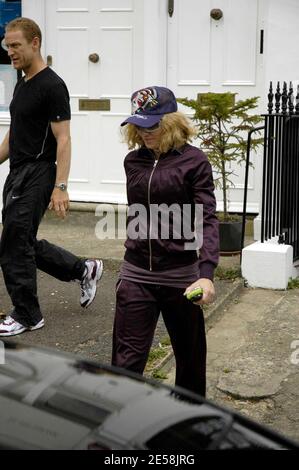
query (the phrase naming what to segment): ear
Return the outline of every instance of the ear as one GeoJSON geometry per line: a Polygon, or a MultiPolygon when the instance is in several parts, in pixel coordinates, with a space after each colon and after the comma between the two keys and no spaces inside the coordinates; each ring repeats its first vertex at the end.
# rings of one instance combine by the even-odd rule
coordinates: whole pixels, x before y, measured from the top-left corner
{"type": "Polygon", "coordinates": [[[34,37],[32,41],[32,46],[36,49],[40,49],[40,39],[38,37],[34,37]]]}

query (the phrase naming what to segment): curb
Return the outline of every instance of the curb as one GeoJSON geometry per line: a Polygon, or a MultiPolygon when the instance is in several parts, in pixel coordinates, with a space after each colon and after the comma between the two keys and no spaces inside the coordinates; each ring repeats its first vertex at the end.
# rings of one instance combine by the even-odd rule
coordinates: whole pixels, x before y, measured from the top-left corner
{"type": "Polygon", "coordinates": [[[116,203],[94,202],[84,202],[72,201],[71,199],[70,204],[70,211],[77,212],[89,212],[95,214],[98,207],[105,207],[105,211],[124,212],[128,211],[127,210],[127,204],[121,203],[116,203]]]}
{"type": "MultiPolygon", "coordinates": [[[[224,307],[240,293],[244,286],[244,280],[240,278],[233,281],[230,291],[225,295],[217,301],[212,304],[208,311],[204,312],[205,319],[206,333],[221,319],[224,314],[224,307]]],[[[175,366],[174,355],[171,346],[169,346],[169,351],[165,357],[158,363],[153,365],[152,370],[160,370],[165,373],[167,373],[175,366]]]]}
{"type": "Polygon", "coordinates": [[[209,331],[215,324],[215,323],[219,321],[224,314],[224,307],[240,293],[244,286],[244,278],[238,278],[233,281],[230,291],[225,294],[224,296],[214,303],[212,305],[205,313],[205,319],[206,331],[209,331]]]}

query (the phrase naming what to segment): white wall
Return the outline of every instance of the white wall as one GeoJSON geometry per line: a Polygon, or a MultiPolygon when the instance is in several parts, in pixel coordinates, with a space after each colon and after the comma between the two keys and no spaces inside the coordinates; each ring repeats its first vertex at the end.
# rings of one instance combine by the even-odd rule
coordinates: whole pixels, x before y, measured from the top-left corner
{"type": "MultiPolygon", "coordinates": [[[[259,55],[258,66],[260,68],[261,86],[261,97],[258,111],[262,114],[267,113],[268,94],[270,81],[273,82],[274,93],[279,80],[281,88],[284,80],[285,82],[296,81],[299,85],[299,55],[298,51],[299,37],[299,30],[298,26],[299,18],[299,0],[260,0],[259,4],[260,14],[260,23],[258,29],[264,29],[264,47],[263,54],[259,55]]],[[[259,153],[259,157],[255,161],[255,180],[260,188],[260,196],[262,192],[262,175],[263,167],[262,148],[259,153]]],[[[250,204],[250,190],[248,193],[248,201],[250,204]]],[[[257,240],[260,234],[256,234],[257,240]]]]}
{"type": "Polygon", "coordinates": [[[298,26],[299,20],[299,0],[267,0],[267,10],[265,33],[265,45],[264,49],[265,61],[264,68],[265,66],[265,87],[264,96],[268,95],[269,81],[273,81],[273,86],[276,86],[277,82],[290,81],[299,79],[299,55],[298,51],[299,37],[299,30],[298,26]]]}
{"type": "MultiPolygon", "coordinates": [[[[299,36],[299,30],[298,26],[299,18],[299,0],[261,0],[260,7],[262,10],[262,21],[259,28],[264,29],[264,47],[263,60],[259,65],[262,69],[263,82],[261,87],[262,93],[259,109],[261,113],[267,113],[268,94],[270,81],[273,81],[273,89],[274,93],[279,80],[281,89],[283,81],[290,82],[299,80],[299,56],[298,52],[299,36]]],[[[258,171],[256,171],[256,178],[258,178],[260,187],[260,195],[262,192],[262,159],[260,159],[258,171]]],[[[260,221],[256,224],[255,239],[260,239],[260,221]]]]}

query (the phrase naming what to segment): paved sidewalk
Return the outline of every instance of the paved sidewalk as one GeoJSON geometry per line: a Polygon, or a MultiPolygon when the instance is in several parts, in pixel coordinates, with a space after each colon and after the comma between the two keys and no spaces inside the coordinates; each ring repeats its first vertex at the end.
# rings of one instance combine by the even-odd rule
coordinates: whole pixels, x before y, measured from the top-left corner
{"type": "MultiPolygon", "coordinates": [[[[262,423],[272,427],[283,434],[299,441],[299,289],[284,291],[275,291],[260,289],[252,289],[242,287],[234,299],[224,307],[221,318],[210,328],[207,334],[208,350],[207,373],[207,397],[227,407],[232,408],[262,423]]],[[[166,383],[173,384],[175,375],[173,360],[163,367],[169,373],[166,383]]]]}

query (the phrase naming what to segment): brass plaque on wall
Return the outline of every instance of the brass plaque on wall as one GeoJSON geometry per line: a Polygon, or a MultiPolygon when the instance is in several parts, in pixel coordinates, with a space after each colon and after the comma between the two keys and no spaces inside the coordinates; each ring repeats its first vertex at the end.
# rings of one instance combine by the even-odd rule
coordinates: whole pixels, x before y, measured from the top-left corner
{"type": "Polygon", "coordinates": [[[79,111],[110,111],[110,99],[79,99],[79,111]]]}

